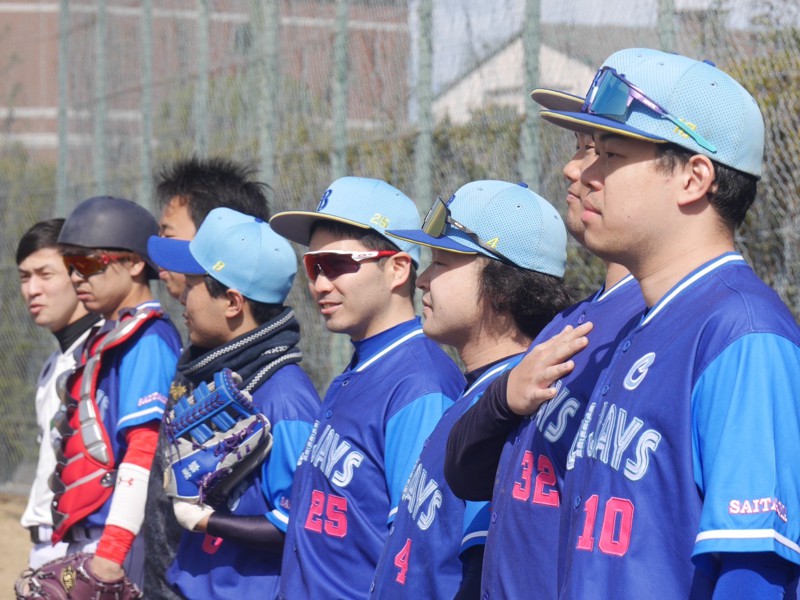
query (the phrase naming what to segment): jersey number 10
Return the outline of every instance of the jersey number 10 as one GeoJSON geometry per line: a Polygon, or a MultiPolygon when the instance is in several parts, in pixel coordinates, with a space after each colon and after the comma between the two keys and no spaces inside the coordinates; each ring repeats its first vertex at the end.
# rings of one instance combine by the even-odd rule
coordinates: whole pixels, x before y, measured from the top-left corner
{"type": "MultiPolygon", "coordinates": [[[[630,500],[613,497],[606,502],[603,514],[601,532],[598,547],[602,553],[615,556],[623,556],[627,551],[630,545],[634,510],[634,506],[630,500]]],[[[594,534],[599,502],[599,495],[593,495],[585,501],[584,510],[586,518],[582,532],[578,539],[576,547],[579,550],[590,551],[594,549],[595,538],[594,534]]]]}

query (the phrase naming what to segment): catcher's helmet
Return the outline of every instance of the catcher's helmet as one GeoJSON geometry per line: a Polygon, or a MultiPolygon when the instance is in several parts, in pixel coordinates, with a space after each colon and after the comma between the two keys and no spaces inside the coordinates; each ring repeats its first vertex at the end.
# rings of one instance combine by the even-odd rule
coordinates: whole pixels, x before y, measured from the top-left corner
{"type": "Polygon", "coordinates": [[[158,278],[158,268],[150,259],[147,250],[147,243],[150,235],[158,235],[159,228],[158,223],[152,214],[144,208],[132,201],[126,199],[108,196],[98,196],[83,201],[73,210],[64,223],[58,239],[58,243],[88,248],[115,250],[126,250],[134,252],[144,259],[148,266],[148,278],[153,279],[158,278]]]}

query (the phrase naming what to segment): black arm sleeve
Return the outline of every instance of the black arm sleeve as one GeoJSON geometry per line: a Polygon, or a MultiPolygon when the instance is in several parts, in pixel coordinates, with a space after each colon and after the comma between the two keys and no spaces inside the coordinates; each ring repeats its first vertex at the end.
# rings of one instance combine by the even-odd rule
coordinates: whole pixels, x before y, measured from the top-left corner
{"type": "Polygon", "coordinates": [[[462,563],[462,581],[459,589],[453,600],[478,600],[480,596],[482,567],[484,555],[485,546],[481,544],[472,547],[464,551],[460,556],[462,563]]]}
{"type": "Polygon", "coordinates": [[[283,550],[285,534],[278,529],[265,517],[261,515],[249,516],[239,516],[214,512],[209,518],[207,529],[209,535],[233,540],[250,545],[256,545],[269,552],[280,555],[283,550]]]}
{"type": "Polygon", "coordinates": [[[450,433],[447,444],[445,462],[445,477],[448,484],[457,496],[463,499],[473,501],[485,501],[491,499],[495,476],[504,444],[509,434],[517,428],[523,418],[510,410],[507,403],[506,388],[510,370],[493,381],[473,407],[468,410],[456,423],[450,433]]]}

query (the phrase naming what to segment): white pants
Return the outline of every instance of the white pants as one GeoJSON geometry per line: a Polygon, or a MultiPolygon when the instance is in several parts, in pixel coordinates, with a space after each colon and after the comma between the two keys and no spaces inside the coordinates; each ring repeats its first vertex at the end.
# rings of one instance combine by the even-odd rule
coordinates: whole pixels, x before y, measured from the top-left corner
{"type": "Polygon", "coordinates": [[[49,542],[42,542],[33,545],[29,555],[29,564],[30,568],[35,569],[45,563],[55,559],[60,558],[66,555],[68,546],[65,542],[60,542],[54,545],[49,542]]]}

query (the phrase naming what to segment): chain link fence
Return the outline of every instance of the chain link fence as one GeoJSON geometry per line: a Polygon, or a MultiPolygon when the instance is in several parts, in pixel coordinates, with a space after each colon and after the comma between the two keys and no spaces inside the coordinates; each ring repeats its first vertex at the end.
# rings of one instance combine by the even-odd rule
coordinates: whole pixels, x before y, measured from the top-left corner
{"type": "MultiPolygon", "coordinates": [[[[329,182],[345,174],[383,178],[413,196],[423,212],[437,193],[446,197],[465,182],[483,178],[523,180],[558,206],[566,193],[561,170],[575,143],[566,132],[540,122],[528,91],[539,85],[583,94],[601,61],[620,47],[657,47],[711,60],[740,80],[760,102],[768,128],[765,170],[758,199],[738,237],[739,247],[753,266],[800,316],[798,187],[800,183],[800,16],[793,0],[636,0],[566,0],[348,0],[125,0],[0,2],[0,116],[0,198],[3,226],[0,230],[0,342],[5,350],[0,379],[0,437],[0,481],[25,481],[35,460],[33,383],[44,356],[55,348],[52,336],[32,326],[19,296],[14,253],[20,234],[37,220],[66,215],[80,200],[99,193],[127,196],[152,209],[153,171],[187,155],[221,155],[259,167],[261,179],[271,186],[270,210],[313,209],[329,182]]],[[[347,358],[348,343],[328,334],[310,300],[303,272],[289,299],[301,319],[306,366],[320,392],[347,358]]],[[[595,288],[602,279],[600,264],[572,242],[568,280],[583,293],[595,288]]],[[[158,291],[177,322],[181,308],[158,291]]]]}

